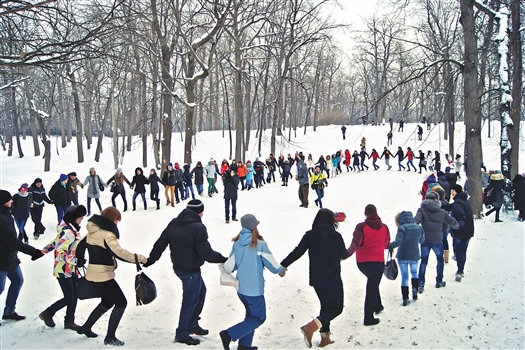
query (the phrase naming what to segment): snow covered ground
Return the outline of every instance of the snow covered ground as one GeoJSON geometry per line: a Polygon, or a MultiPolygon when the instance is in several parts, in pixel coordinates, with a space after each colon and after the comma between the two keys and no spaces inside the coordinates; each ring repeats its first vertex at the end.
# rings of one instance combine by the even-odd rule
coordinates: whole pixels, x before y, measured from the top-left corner
{"type": "MultiPolygon", "coordinates": [[[[332,349],[367,348],[524,348],[524,224],[516,221],[516,213],[502,214],[503,223],[495,224],[493,216],[476,222],[476,231],[469,247],[464,280],[460,283],[454,281],[455,261],[445,265],[446,289],[435,289],[430,282],[419,299],[406,307],[401,306],[400,280],[392,281],[383,279],[380,288],[385,309],[378,326],[368,327],[362,326],[365,278],[358,270],[353,256],[341,264],[345,295],[344,312],[332,322],[332,349]]],[[[17,312],[28,317],[24,322],[3,321],[0,331],[0,349],[88,349],[107,348],[103,343],[109,313],[92,328],[101,336],[91,339],[62,328],[63,309],[55,317],[57,328],[47,328],[38,317],[39,313],[62,296],[59,286],[52,275],[53,257],[49,254],[33,263],[30,257],[20,253],[25,281],[17,305],[17,312]]],[[[421,199],[418,193],[425,176],[411,172],[398,172],[396,167],[387,172],[382,159],[379,170],[344,174],[330,179],[323,202],[326,208],[347,213],[347,218],[338,229],[349,246],[355,225],[364,219],[364,207],[370,203],[375,204],[382,219],[389,226],[393,240],[396,232],[394,215],[403,210],[417,211],[421,199]]],[[[116,278],[128,298],[128,308],[116,335],[131,349],[186,349],[186,345],[173,343],[181,300],[181,283],[172,270],[168,250],[159,261],[146,271],[158,288],[158,297],[151,305],[135,306],[134,285],[135,265],[120,263],[116,278]]],[[[255,332],[254,344],[261,349],[300,349],[305,347],[299,328],[318,314],[319,304],[313,289],[308,286],[308,258],[306,254],[290,267],[284,279],[266,272],[267,321],[255,332]]],[[[310,228],[317,209],[313,203],[315,192],[310,192],[310,208],[299,208],[296,181],[291,181],[288,187],[281,187],[279,182],[266,185],[261,189],[239,192],[238,218],[247,213],[253,213],[261,222],[259,229],[277,260],[281,261],[298,243],[304,232],[310,228]]],[[[14,193],[23,182],[30,183],[39,176],[48,191],[61,173],[76,171],[82,182],[92,165],[105,181],[114,173],[110,140],[105,140],[101,163],[94,163],[94,149],[86,151],[84,164],[76,164],[76,146],[73,142],[65,149],[53,150],[51,172],[43,174],[43,160],[39,157],[7,157],[5,152],[0,152],[0,187],[14,193]]],[[[361,137],[367,137],[367,151],[376,148],[380,153],[386,143],[387,126],[348,126],[346,141],[342,140],[340,126],[327,126],[303,135],[302,129],[290,144],[280,144],[276,154],[312,153],[314,159],[341,150],[358,150],[361,137]]],[[[233,288],[220,286],[218,266],[206,263],[201,270],[208,289],[201,325],[210,330],[210,334],[200,338],[198,349],[222,349],[218,332],[243,319],[244,309],[233,288]]],[[[147,210],[127,211],[119,225],[122,246],[131,251],[147,255],[163,229],[184,207],[183,202],[174,208],[163,206],[158,211],[150,200],[147,210]]],[[[221,193],[213,198],[202,197],[205,207],[203,222],[207,227],[212,248],[228,256],[232,239],[240,230],[240,223],[225,224],[223,199],[221,193]]],[[[403,133],[395,133],[391,151],[409,146],[415,151],[440,150],[443,158],[449,147],[437,125],[428,135],[426,127],[422,142],[416,141],[415,124],[407,124],[403,133]]],[[[227,157],[229,150],[228,140],[219,131],[198,133],[193,159],[205,162],[211,157],[220,160],[227,157]]],[[[52,206],[46,205],[43,221],[48,230],[37,242],[30,235],[30,244],[40,249],[55,236],[56,213],[52,206]]],[[[497,136],[483,141],[485,166],[489,169],[499,169],[499,140],[497,136]]],[[[130,178],[142,159],[140,142],[136,142],[132,153],[126,153],[122,167],[130,178]]],[[[82,324],[99,300],[79,301],[76,322],[82,324]]],[[[183,145],[178,134],[173,137],[172,161],[182,163],[183,145]]],[[[464,125],[457,123],[456,143],[459,154],[463,154],[464,125]]],[[[427,275],[429,282],[435,277],[435,259],[431,253],[427,275]]],[[[265,134],[261,159],[269,155],[269,134],[265,134]]],[[[256,139],[246,157],[254,162],[256,154],[256,139]]],[[[111,205],[109,190],[101,198],[104,207],[111,205]]],[[[32,151],[30,139],[23,142],[26,155],[32,151]]],[[[525,145],[520,151],[521,164],[525,164],[525,145]]],[[[85,190],[80,190],[81,203],[85,204],[85,190]]],[[[150,161],[145,173],[154,166],[150,153],[150,161]]],[[[32,234],[33,223],[29,221],[27,231],[32,234]]],[[[1,297],[2,310],[6,294],[6,290],[1,297]]],[[[315,347],[320,338],[317,333],[314,337],[315,347]]],[[[117,198],[117,205],[122,210],[122,202],[117,198]]],[[[132,191],[127,192],[129,203],[132,191]]]]}

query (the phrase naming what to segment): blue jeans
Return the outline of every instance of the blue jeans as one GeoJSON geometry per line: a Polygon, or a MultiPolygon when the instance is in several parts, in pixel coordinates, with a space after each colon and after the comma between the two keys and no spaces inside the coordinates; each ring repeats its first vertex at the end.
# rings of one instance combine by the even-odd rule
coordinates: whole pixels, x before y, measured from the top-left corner
{"type": "Polygon", "coordinates": [[[398,167],[400,171],[402,167],[404,170],[405,168],[402,164],[402,160],[398,160],[398,167]]]}
{"type": "Polygon", "coordinates": [[[413,164],[413,160],[408,160],[407,165],[408,170],[410,170],[410,167],[411,165],[414,170],[415,171],[417,171],[414,165],[413,164]]]}
{"type": "Polygon", "coordinates": [[[192,328],[197,326],[204,304],[206,293],[206,288],[200,272],[189,272],[175,271],[175,273],[181,280],[183,289],[182,304],[180,312],[178,328],[176,329],[175,340],[182,340],[188,338],[192,328]]]}
{"type": "Polygon", "coordinates": [[[184,189],[185,193],[185,197],[186,199],[189,198],[189,193],[191,189],[192,200],[193,199],[195,198],[193,186],[191,185],[186,185],[184,189]]]}
{"type": "Polygon", "coordinates": [[[443,246],[444,250],[449,250],[448,236],[449,233],[448,230],[444,230],[443,233],[443,240],[442,238],[443,246]]]}
{"type": "Polygon", "coordinates": [[[466,261],[466,254],[470,239],[471,238],[454,238],[454,248],[456,257],[457,265],[457,271],[458,273],[462,273],[464,272],[464,268],[466,261]]]}
{"type": "Polygon", "coordinates": [[[195,184],[198,193],[200,196],[203,192],[203,184],[197,184],[196,186],[195,184]]]}
{"type": "Polygon", "coordinates": [[[26,218],[22,219],[18,219],[15,217],[14,216],[14,220],[19,231],[19,234],[24,234],[25,232],[25,226],[27,222],[28,219],[26,218]]]}
{"type": "Polygon", "coordinates": [[[444,255],[443,248],[443,243],[441,242],[436,244],[424,243],[421,244],[421,262],[419,270],[419,283],[424,285],[425,281],[425,274],[429,256],[430,250],[433,250],[436,256],[437,260],[437,265],[436,269],[437,273],[436,279],[436,283],[441,283],[443,279],[444,260],[443,253],[444,255]]]}
{"type": "Polygon", "coordinates": [[[0,271],[0,294],[2,294],[5,288],[6,277],[11,281],[10,287],[9,287],[5,304],[4,315],[9,315],[15,313],[16,302],[23,284],[24,280],[20,266],[18,264],[12,268],[4,271],[0,271]]]}
{"type": "Polygon", "coordinates": [[[140,195],[143,201],[145,209],[147,207],[146,196],[145,197],[145,192],[134,192],[132,198],[133,207],[135,210],[136,203],[136,199],[138,195],[140,195]]]}
{"type": "Polygon", "coordinates": [[[254,335],[254,331],[266,321],[266,308],[264,295],[258,296],[247,296],[240,294],[237,295],[243,304],[246,310],[245,319],[241,322],[227,329],[227,331],[233,341],[239,340],[239,346],[251,347],[254,335]]]}
{"type": "Polygon", "coordinates": [[[73,203],[73,204],[78,206],[79,204],[78,198],[74,198],[71,200],[73,203]]]}
{"type": "Polygon", "coordinates": [[[414,260],[399,260],[398,258],[398,263],[399,269],[401,273],[401,286],[409,286],[409,266],[410,268],[410,272],[411,278],[418,278],[418,261],[414,260]]]}
{"type": "Polygon", "coordinates": [[[235,219],[236,217],[237,212],[236,207],[236,200],[238,199],[225,199],[225,216],[226,220],[229,220],[230,218],[230,203],[231,201],[232,211],[232,218],[235,219]]]}
{"type": "Polygon", "coordinates": [[[55,205],[55,206],[57,213],[58,225],[61,222],[65,212],[69,206],[67,205],[64,206],[60,205],[55,205]]]}
{"type": "Polygon", "coordinates": [[[320,207],[322,208],[322,202],[321,200],[324,196],[324,189],[322,189],[316,188],[315,191],[317,195],[317,201],[320,207]]]}

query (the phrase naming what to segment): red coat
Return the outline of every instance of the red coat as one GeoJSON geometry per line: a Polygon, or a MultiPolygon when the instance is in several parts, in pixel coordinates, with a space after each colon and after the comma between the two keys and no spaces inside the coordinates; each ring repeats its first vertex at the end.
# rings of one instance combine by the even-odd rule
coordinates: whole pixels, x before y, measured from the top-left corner
{"type": "Polygon", "coordinates": [[[409,161],[413,159],[414,158],[414,154],[412,150],[408,150],[406,154],[406,158],[407,157],[409,161]]]}
{"type": "Polygon", "coordinates": [[[390,241],[390,235],[388,227],[380,221],[382,220],[375,214],[371,214],[366,218],[365,222],[359,223],[355,228],[351,245],[348,250],[351,256],[356,251],[356,262],[384,262],[384,250],[387,249],[390,241]]]}
{"type": "Polygon", "coordinates": [[[352,158],[349,150],[347,150],[349,149],[345,150],[344,157],[345,157],[344,164],[347,166],[349,166],[351,161],[351,157],[352,158]]]}
{"type": "Polygon", "coordinates": [[[372,159],[376,160],[380,157],[378,153],[376,152],[378,151],[373,151],[370,156],[369,158],[374,158],[372,159]]]}

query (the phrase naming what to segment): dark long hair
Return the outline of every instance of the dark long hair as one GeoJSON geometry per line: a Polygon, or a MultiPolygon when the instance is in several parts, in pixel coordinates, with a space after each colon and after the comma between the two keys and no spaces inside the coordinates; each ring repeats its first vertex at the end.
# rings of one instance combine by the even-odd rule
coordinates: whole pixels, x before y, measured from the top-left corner
{"type": "Polygon", "coordinates": [[[372,214],[376,214],[377,216],[377,211],[376,207],[372,204],[370,204],[365,207],[365,213],[364,211],[365,216],[368,216],[372,214]]]}
{"type": "Polygon", "coordinates": [[[321,208],[318,212],[313,222],[312,227],[313,228],[320,225],[330,225],[334,227],[334,229],[337,229],[339,224],[338,223],[335,219],[334,213],[330,210],[325,208],[321,208]]]}

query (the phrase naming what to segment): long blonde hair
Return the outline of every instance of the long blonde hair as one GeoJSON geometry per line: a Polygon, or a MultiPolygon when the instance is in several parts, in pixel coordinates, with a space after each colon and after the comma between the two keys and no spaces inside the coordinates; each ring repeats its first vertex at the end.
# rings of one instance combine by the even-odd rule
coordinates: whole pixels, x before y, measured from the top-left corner
{"type": "MultiPolygon", "coordinates": [[[[254,228],[251,232],[251,242],[249,246],[249,248],[252,248],[257,246],[258,240],[264,241],[264,239],[260,234],[257,228],[254,228]]],[[[240,236],[240,232],[238,235],[233,238],[232,237],[232,242],[237,242],[240,236]]]]}

